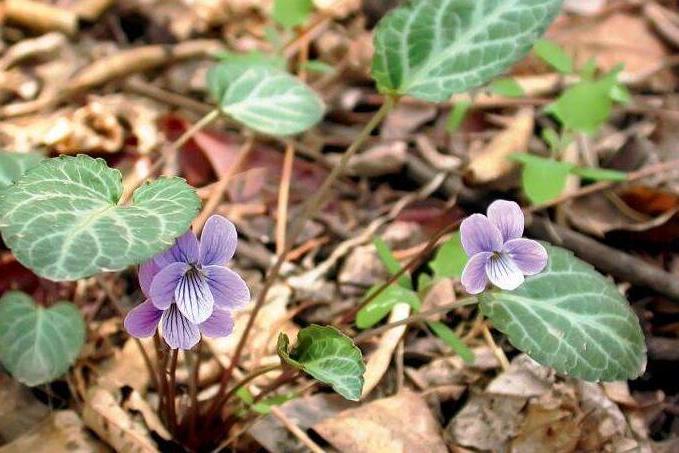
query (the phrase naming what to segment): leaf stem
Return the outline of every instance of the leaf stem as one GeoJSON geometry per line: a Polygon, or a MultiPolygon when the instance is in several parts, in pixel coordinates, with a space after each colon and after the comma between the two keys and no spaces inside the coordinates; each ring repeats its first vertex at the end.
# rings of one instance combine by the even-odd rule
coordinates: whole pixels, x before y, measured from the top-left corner
{"type": "Polygon", "coordinates": [[[462,219],[440,228],[429,240],[423,249],[419,252],[397,272],[393,273],[390,278],[368,297],[342,317],[339,324],[347,324],[351,323],[358,312],[374,300],[387,288],[394,283],[407,272],[412,271],[431,253],[438,243],[445,235],[454,231],[460,226],[462,219]]]}
{"type": "Polygon", "coordinates": [[[410,324],[425,320],[430,317],[439,314],[448,312],[454,309],[476,304],[480,301],[475,297],[469,297],[461,299],[450,304],[411,315],[407,318],[372,329],[364,331],[355,337],[353,339],[355,343],[361,343],[374,336],[396,327],[410,324]]]}
{"type": "Polygon", "coordinates": [[[201,362],[201,357],[202,341],[200,341],[195,351],[194,362],[192,365],[189,383],[189,388],[191,404],[189,419],[189,438],[192,443],[195,439],[196,429],[196,423],[199,410],[197,394],[198,392],[199,378],[201,362]]]}
{"type": "Polygon", "coordinates": [[[167,407],[168,418],[172,433],[176,433],[177,429],[177,425],[176,406],[175,402],[176,396],[176,371],[178,359],[178,349],[173,349],[171,353],[168,390],[167,407]]]}
{"type": "Polygon", "coordinates": [[[222,376],[219,389],[208,412],[209,415],[214,415],[222,399],[228,383],[234,371],[240,360],[243,350],[258,314],[264,304],[266,297],[297,238],[301,233],[306,223],[317,212],[334,183],[344,171],[350,159],[361,147],[374,130],[378,127],[395,105],[396,99],[388,95],[384,103],[367,124],[342,156],[338,164],[333,168],[320,187],[304,206],[302,212],[290,229],[283,252],[279,254],[276,261],[270,270],[265,280],[247,324],[237,346],[229,366],[222,376]]]}
{"type": "Polygon", "coordinates": [[[269,366],[263,367],[250,373],[249,375],[245,377],[239,382],[234,385],[226,394],[223,398],[223,403],[225,403],[239,390],[258,377],[272,371],[277,370],[282,368],[282,364],[275,364],[269,366]]]}

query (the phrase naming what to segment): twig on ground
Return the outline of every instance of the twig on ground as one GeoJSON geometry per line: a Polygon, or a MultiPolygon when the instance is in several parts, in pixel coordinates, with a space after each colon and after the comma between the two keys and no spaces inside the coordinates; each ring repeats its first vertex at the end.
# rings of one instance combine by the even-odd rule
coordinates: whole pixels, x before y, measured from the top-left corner
{"type": "Polygon", "coordinates": [[[271,414],[281,422],[285,428],[289,431],[308,448],[315,453],[324,453],[324,450],[319,446],[296,424],[279,408],[275,406],[271,406],[271,414]]]}
{"type": "Polygon", "coordinates": [[[476,297],[470,297],[455,301],[455,302],[429,310],[417,313],[414,314],[403,320],[383,325],[374,329],[366,330],[353,338],[355,343],[359,343],[364,342],[372,337],[390,329],[403,325],[409,325],[417,322],[424,321],[431,317],[442,313],[446,313],[454,309],[476,304],[478,301],[476,297]]]}
{"type": "Polygon", "coordinates": [[[527,228],[532,235],[536,237],[564,247],[571,250],[578,256],[596,267],[602,271],[633,284],[650,288],[674,300],[679,302],[679,280],[676,276],[633,256],[603,244],[587,236],[572,230],[556,225],[542,218],[535,217],[527,228]]]}

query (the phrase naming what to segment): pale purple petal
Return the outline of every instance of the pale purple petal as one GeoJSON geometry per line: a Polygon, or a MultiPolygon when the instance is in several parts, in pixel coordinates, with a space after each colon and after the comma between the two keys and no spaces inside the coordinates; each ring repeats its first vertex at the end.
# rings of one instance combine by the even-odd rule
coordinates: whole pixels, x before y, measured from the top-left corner
{"type": "Polygon", "coordinates": [[[496,253],[486,262],[486,273],[490,281],[496,286],[505,290],[513,290],[517,288],[523,283],[524,279],[523,274],[508,254],[502,253],[496,253]]]}
{"type": "Polygon", "coordinates": [[[542,271],[547,264],[548,256],[546,249],[539,242],[529,239],[520,238],[511,240],[505,243],[503,248],[503,252],[508,254],[516,265],[524,275],[534,275],[542,271]]]}
{"type": "Polygon", "coordinates": [[[186,350],[190,349],[197,344],[200,339],[200,332],[198,326],[192,323],[181,314],[175,303],[168,308],[164,311],[161,320],[161,333],[167,344],[173,349],[181,349],[186,350]]]}
{"type": "Polygon", "coordinates": [[[223,266],[206,266],[202,269],[214,298],[215,303],[218,307],[231,309],[240,308],[247,304],[250,300],[250,292],[244,280],[235,272],[223,266]]]}
{"type": "Polygon", "coordinates": [[[188,320],[195,324],[199,324],[207,320],[213,312],[214,304],[214,299],[206,280],[206,279],[198,269],[190,269],[185,273],[176,286],[174,296],[177,307],[188,320]]]}
{"type": "Polygon", "coordinates": [[[501,233],[490,221],[487,217],[481,214],[474,214],[464,220],[460,226],[461,240],[464,249],[469,257],[481,252],[492,252],[500,250],[503,243],[501,233]]]}
{"type": "Polygon", "coordinates": [[[200,243],[200,261],[202,265],[224,265],[232,258],[235,252],[237,244],[237,234],[235,226],[230,221],[223,217],[218,215],[213,215],[207,221],[203,230],[200,243]]]}
{"type": "Polygon", "coordinates": [[[181,236],[177,238],[174,245],[166,251],[156,256],[154,259],[161,268],[176,262],[181,262],[191,264],[197,264],[200,254],[198,240],[193,232],[189,230],[181,236]]]}
{"type": "Polygon", "coordinates": [[[523,212],[518,204],[512,201],[502,200],[496,200],[488,207],[487,214],[489,221],[498,228],[501,233],[503,242],[516,238],[520,238],[523,234],[525,221],[523,212]]]}
{"type": "Polygon", "coordinates": [[[227,336],[231,334],[234,328],[234,323],[233,319],[228,311],[219,309],[215,309],[209,319],[199,325],[200,331],[206,336],[215,338],[227,336]]]}
{"type": "Polygon", "coordinates": [[[150,289],[152,281],[155,276],[160,270],[160,268],[155,261],[152,259],[140,265],[138,272],[138,277],[140,286],[143,293],[147,298],[150,294],[150,289]]]}
{"type": "Polygon", "coordinates": [[[176,262],[168,265],[159,271],[153,279],[150,289],[150,297],[156,307],[163,310],[168,308],[174,302],[175,290],[179,282],[184,275],[190,268],[188,264],[181,262],[176,262]]]}
{"type": "Polygon", "coordinates": [[[490,252],[480,252],[469,259],[462,273],[461,282],[464,287],[466,292],[470,294],[480,294],[485,288],[488,281],[486,274],[486,264],[493,254],[490,252]]]}
{"type": "Polygon", "coordinates": [[[124,325],[125,329],[131,336],[139,338],[146,338],[152,336],[156,330],[163,311],[156,308],[149,299],[131,310],[127,315],[124,321],[124,325]]]}

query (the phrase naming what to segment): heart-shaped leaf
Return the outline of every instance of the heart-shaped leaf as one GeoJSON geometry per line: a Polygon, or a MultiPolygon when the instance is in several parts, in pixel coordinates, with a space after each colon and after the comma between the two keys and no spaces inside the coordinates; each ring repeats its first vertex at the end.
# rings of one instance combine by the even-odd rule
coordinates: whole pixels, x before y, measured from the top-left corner
{"type": "Polygon", "coordinates": [[[364,382],[365,367],[360,349],[356,347],[351,339],[333,327],[327,326],[312,325],[299,331],[297,343],[293,349],[289,351],[289,338],[283,332],[279,335],[277,347],[278,354],[285,363],[307,373],[319,381],[331,385],[334,390],[346,399],[357,401],[360,398],[364,382]]]}
{"type": "Polygon", "coordinates": [[[553,367],[558,372],[590,381],[612,381],[636,378],[644,372],[646,361],[646,348],[643,334],[636,316],[613,283],[597,272],[593,267],[577,258],[568,250],[545,244],[549,255],[548,267],[541,273],[529,278],[515,291],[491,291],[480,296],[481,312],[491,320],[495,328],[506,334],[513,345],[543,365],[553,367]]]}
{"type": "Polygon", "coordinates": [[[16,185],[9,187],[0,194],[0,226],[4,240],[19,261],[43,277],[54,280],[75,280],[101,272],[121,270],[130,265],[140,263],[171,246],[174,240],[188,229],[200,206],[200,202],[194,190],[181,178],[162,178],[141,187],[134,192],[131,206],[118,205],[123,189],[121,172],[108,167],[104,160],[80,155],[76,157],[64,156],[46,160],[25,174],[16,185]]]}
{"type": "Polygon", "coordinates": [[[242,64],[225,62],[214,67],[208,72],[208,86],[221,111],[250,128],[262,133],[277,136],[293,135],[309,129],[321,120],[324,113],[324,104],[318,95],[300,80],[284,71],[267,64],[242,64]]]}
{"type": "Polygon", "coordinates": [[[562,0],[413,0],[408,4],[393,11],[383,18],[376,29],[374,41],[375,52],[372,68],[372,74],[381,92],[399,95],[408,95],[428,101],[438,102],[448,99],[452,94],[485,84],[492,78],[502,73],[528,52],[560,10],[562,0]]]}
{"type": "Polygon", "coordinates": [[[43,160],[44,156],[34,153],[20,153],[0,151],[0,189],[1,189],[10,185],[17,181],[27,170],[35,166],[43,160]]]}
{"type": "Polygon", "coordinates": [[[563,191],[566,185],[568,176],[574,167],[572,164],[525,153],[516,153],[511,155],[511,159],[523,163],[522,178],[522,185],[524,192],[532,204],[538,204],[553,200],[559,196],[563,191]]]}
{"type": "Polygon", "coordinates": [[[35,305],[30,296],[20,292],[13,291],[5,294],[0,300],[0,361],[17,380],[29,386],[39,385],[52,381],[65,373],[78,356],[85,339],[85,324],[79,311],[74,305],[67,302],[61,302],[47,309],[35,305]]]}

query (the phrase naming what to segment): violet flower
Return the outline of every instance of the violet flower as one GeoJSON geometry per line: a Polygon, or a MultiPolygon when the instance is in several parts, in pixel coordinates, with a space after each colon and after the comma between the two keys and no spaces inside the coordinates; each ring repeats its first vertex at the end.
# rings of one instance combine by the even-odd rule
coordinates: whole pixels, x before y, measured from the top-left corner
{"type": "Polygon", "coordinates": [[[140,266],[139,281],[142,291],[148,299],[130,311],[125,320],[125,328],[133,337],[144,338],[153,335],[160,323],[160,333],[172,349],[190,349],[198,343],[201,333],[210,337],[222,337],[231,334],[234,323],[229,311],[244,306],[250,299],[249,290],[242,278],[224,265],[233,257],[237,243],[237,233],[233,224],[222,216],[212,216],[206,222],[200,242],[191,230],[179,237],[171,248],[140,266]]]}
{"type": "Polygon", "coordinates": [[[524,227],[524,214],[517,203],[504,200],[497,200],[490,205],[485,216],[481,214],[474,214],[463,221],[460,227],[462,246],[470,258],[463,271],[461,281],[466,291],[471,294],[481,293],[489,281],[503,290],[514,290],[524,282],[524,275],[535,275],[545,268],[548,258],[546,249],[536,241],[522,238],[524,227]]]}

